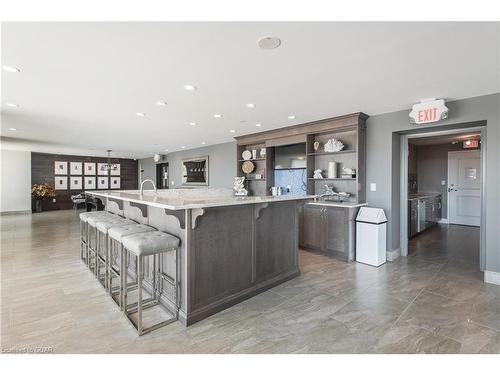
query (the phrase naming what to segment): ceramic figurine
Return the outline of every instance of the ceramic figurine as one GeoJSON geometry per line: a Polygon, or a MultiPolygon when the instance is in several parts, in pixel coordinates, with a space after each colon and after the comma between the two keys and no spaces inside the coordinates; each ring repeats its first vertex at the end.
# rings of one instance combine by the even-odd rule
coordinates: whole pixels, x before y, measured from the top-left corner
{"type": "Polygon", "coordinates": [[[248,191],[244,188],[244,185],[245,177],[235,177],[234,186],[233,184],[233,189],[235,196],[244,196],[248,195],[248,191]]]}
{"type": "Polygon", "coordinates": [[[321,169],[317,169],[313,171],[315,172],[314,173],[313,178],[316,179],[323,179],[322,172],[322,170],[321,169]]]}

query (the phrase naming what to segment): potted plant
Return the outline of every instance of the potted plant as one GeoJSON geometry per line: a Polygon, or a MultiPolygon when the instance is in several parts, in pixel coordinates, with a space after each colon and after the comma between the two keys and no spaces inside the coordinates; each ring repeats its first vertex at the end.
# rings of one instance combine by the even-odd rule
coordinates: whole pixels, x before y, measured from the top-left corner
{"type": "Polygon", "coordinates": [[[54,188],[51,185],[47,183],[43,183],[41,184],[34,184],[32,187],[32,197],[35,202],[35,212],[41,212],[42,210],[42,201],[47,198],[55,197],[56,196],[54,188]]]}

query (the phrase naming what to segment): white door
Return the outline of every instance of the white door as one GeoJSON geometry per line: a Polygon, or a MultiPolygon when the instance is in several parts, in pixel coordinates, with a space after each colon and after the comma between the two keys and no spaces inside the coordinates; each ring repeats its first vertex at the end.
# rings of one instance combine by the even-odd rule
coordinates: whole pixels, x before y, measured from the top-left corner
{"type": "Polygon", "coordinates": [[[448,218],[450,224],[456,224],[476,226],[480,226],[481,206],[481,199],[480,195],[481,189],[481,160],[480,151],[454,151],[448,153],[448,218]]]}

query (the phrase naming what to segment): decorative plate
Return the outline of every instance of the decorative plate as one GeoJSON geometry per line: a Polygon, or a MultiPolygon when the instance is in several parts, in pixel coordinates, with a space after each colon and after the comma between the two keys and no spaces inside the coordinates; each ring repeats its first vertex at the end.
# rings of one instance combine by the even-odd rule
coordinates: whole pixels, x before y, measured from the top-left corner
{"type": "Polygon", "coordinates": [[[247,174],[254,172],[255,166],[253,162],[246,160],[248,161],[243,162],[242,167],[242,171],[247,174]]]}
{"type": "Polygon", "coordinates": [[[250,160],[252,157],[252,152],[248,150],[244,150],[242,154],[242,158],[245,160],[250,160]]]}

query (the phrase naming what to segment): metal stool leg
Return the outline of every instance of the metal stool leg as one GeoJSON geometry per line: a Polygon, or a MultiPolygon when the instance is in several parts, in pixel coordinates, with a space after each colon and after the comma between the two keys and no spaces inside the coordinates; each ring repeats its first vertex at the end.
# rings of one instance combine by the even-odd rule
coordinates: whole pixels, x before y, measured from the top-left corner
{"type": "Polygon", "coordinates": [[[137,317],[137,328],[139,336],[141,336],[143,331],[142,312],[143,303],[142,299],[142,295],[143,273],[144,273],[143,266],[143,261],[144,261],[142,256],[138,256],[137,259],[137,266],[138,272],[137,276],[138,294],[137,317]]]}

